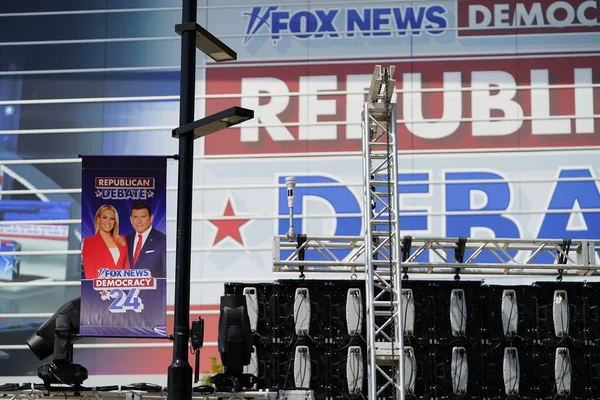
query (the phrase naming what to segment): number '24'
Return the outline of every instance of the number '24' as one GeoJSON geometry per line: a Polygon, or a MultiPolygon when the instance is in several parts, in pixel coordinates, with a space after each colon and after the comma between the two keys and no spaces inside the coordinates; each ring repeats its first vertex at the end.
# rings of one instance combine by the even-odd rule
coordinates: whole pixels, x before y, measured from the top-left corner
{"type": "Polygon", "coordinates": [[[138,313],[142,311],[144,308],[142,301],[139,297],[139,288],[129,290],[126,294],[122,289],[112,289],[109,294],[110,298],[114,299],[109,307],[109,311],[113,313],[124,313],[130,310],[138,313]]]}

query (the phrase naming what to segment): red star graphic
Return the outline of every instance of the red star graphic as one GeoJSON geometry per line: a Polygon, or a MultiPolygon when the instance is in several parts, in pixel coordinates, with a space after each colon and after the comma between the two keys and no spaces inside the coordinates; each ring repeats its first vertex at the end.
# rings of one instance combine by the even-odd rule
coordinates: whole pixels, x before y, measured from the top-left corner
{"type": "Polygon", "coordinates": [[[229,237],[238,242],[239,244],[244,245],[240,232],[240,228],[249,221],[249,219],[235,218],[229,218],[235,216],[230,198],[228,200],[223,215],[227,219],[212,219],[208,221],[218,228],[216,237],[214,241],[213,246],[224,240],[225,238],[229,237]]]}

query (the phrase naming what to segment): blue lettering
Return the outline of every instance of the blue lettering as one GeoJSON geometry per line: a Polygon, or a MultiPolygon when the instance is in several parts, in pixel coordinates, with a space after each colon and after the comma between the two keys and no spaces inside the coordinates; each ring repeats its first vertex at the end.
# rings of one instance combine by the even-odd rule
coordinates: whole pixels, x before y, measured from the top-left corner
{"type": "MultiPolygon", "coordinates": [[[[404,182],[408,182],[429,181],[429,173],[402,173],[398,175],[399,183],[399,190],[400,196],[407,194],[426,194],[430,192],[429,183],[414,183],[404,184],[404,182]]],[[[425,215],[417,215],[413,216],[407,215],[403,215],[399,217],[401,235],[408,234],[409,231],[427,231],[429,226],[429,218],[425,215]]],[[[385,194],[387,191],[387,186],[376,186],[375,192],[384,194],[381,198],[384,203],[388,200],[385,194]]],[[[400,208],[399,213],[423,213],[429,211],[426,209],[416,209],[404,210],[400,208]]],[[[426,262],[429,261],[428,252],[423,252],[421,255],[412,261],[426,262]]],[[[377,201],[375,205],[375,215],[384,209],[382,202],[377,201]]],[[[386,225],[376,225],[375,231],[388,231],[389,227],[386,225]]],[[[379,219],[387,221],[387,214],[383,214],[379,219]]],[[[387,179],[387,174],[379,174],[382,180],[387,179]]],[[[409,254],[413,254],[416,249],[414,247],[409,254]]]]}
{"type": "Polygon", "coordinates": [[[373,32],[373,36],[391,36],[391,30],[386,30],[382,31],[381,32],[382,28],[386,28],[386,25],[390,23],[390,19],[391,9],[389,8],[374,8],[373,11],[373,30],[376,32],[373,32]]]}
{"type": "MultiPolygon", "coordinates": [[[[425,194],[430,193],[429,183],[425,183],[403,184],[403,182],[429,181],[429,173],[419,173],[411,174],[407,173],[405,174],[399,174],[399,178],[400,184],[399,191],[401,195],[406,194],[425,194]]],[[[403,231],[428,231],[428,217],[425,215],[417,215],[415,216],[400,216],[400,229],[403,231]]],[[[413,209],[405,211],[400,208],[400,212],[407,212],[424,213],[428,211],[427,209],[413,209]]]]}
{"type": "Polygon", "coordinates": [[[325,35],[322,33],[328,33],[332,37],[339,37],[336,27],[334,25],[334,21],[339,11],[335,9],[327,12],[324,10],[316,10],[315,12],[317,16],[320,21],[320,26],[318,30],[319,34],[315,35],[316,38],[321,38],[325,35]]]}
{"type": "Polygon", "coordinates": [[[413,29],[412,33],[416,35],[420,35],[420,30],[423,26],[423,22],[425,15],[425,7],[418,7],[418,15],[415,15],[415,11],[413,7],[407,7],[403,10],[402,8],[394,8],[393,10],[394,18],[398,32],[398,34],[402,36],[406,34],[409,27],[413,29]]]}
{"type": "MultiPolygon", "coordinates": [[[[448,12],[445,7],[438,5],[431,6],[385,7],[377,8],[345,9],[345,24],[346,38],[355,37],[358,31],[364,37],[389,37],[395,29],[400,37],[411,33],[419,36],[424,29],[434,35],[440,35],[448,26],[448,21],[445,16],[448,12]]],[[[327,35],[335,38],[340,37],[336,23],[336,18],[341,13],[341,8],[327,9],[302,10],[294,12],[287,10],[278,10],[279,6],[253,7],[250,12],[241,13],[248,17],[248,21],[243,42],[244,47],[264,28],[269,29],[274,46],[282,37],[282,33],[289,32],[297,39],[322,38],[327,35]]]]}
{"type": "MultiPolygon", "coordinates": [[[[548,206],[548,211],[557,210],[573,210],[577,203],[582,212],[575,214],[569,211],[557,213],[548,213],[543,220],[538,235],[539,239],[561,239],[565,238],[578,239],[598,239],[600,235],[600,213],[596,211],[584,211],[588,209],[600,209],[600,195],[597,184],[592,180],[594,174],[588,169],[560,170],[559,179],[590,178],[590,181],[558,181],[548,206]],[[572,222],[574,217],[581,217],[577,223],[572,222]]],[[[547,253],[542,253],[533,260],[534,263],[553,263],[553,257],[547,253]]]]}
{"type": "Polygon", "coordinates": [[[277,41],[281,39],[279,33],[288,29],[287,21],[289,20],[289,11],[273,11],[271,14],[271,38],[273,41],[277,41]]]}
{"type": "Polygon", "coordinates": [[[122,276],[122,270],[111,270],[107,269],[106,271],[105,269],[105,274],[104,276],[113,278],[117,278],[122,276]]]}
{"type": "Polygon", "coordinates": [[[445,8],[436,4],[435,6],[429,7],[426,12],[426,19],[431,23],[425,26],[430,34],[438,35],[443,33],[443,29],[447,28],[448,24],[447,19],[443,15],[447,12],[445,8]],[[433,30],[430,28],[441,28],[433,30]]]}
{"type": "MultiPolygon", "coordinates": [[[[465,215],[446,215],[446,237],[481,237],[472,232],[473,228],[485,228],[494,233],[494,237],[501,238],[520,238],[519,227],[511,220],[500,213],[507,210],[511,199],[511,191],[509,186],[500,175],[489,172],[454,172],[446,174],[445,179],[449,181],[492,180],[498,180],[498,183],[482,183],[478,182],[468,183],[454,183],[450,182],[446,184],[446,211],[451,212],[469,212],[465,215]],[[478,193],[485,196],[485,205],[474,208],[470,198],[478,193]],[[498,211],[498,214],[486,214],[490,211],[498,211]],[[487,212],[479,215],[477,211],[487,212]]],[[[475,262],[486,263],[499,263],[498,258],[488,252],[478,256],[475,262]]],[[[473,251],[469,251],[464,254],[466,261],[473,251]]],[[[512,258],[517,252],[509,252],[512,258]]],[[[497,254],[502,258],[502,254],[497,254]]]]}
{"type": "MultiPolygon", "coordinates": [[[[430,188],[428,183],[423,183],[429,180],[429,173],[402,173],[398,175],[399,185],[399,192],[400,196],[408,194],[425,194],[430,193],[430,188]],[[409,183],[411,182],[424,182],[422,183],[409,183]],[[403,182],[409,182],[407,185],[403,182]]],[[[403,215],[399,218],[401,231],[427,231],[429,223],[427,215],[403,215]]],[[[387,186],[376,186],[375,192],[385,194],[381,197],[382,201],[387,201],[387,186]]],[[[403,210],[400,206],[399,213],[427,213],[428,209],[417,209],[403,210]]],[[[375,213],[380,212],[383,208],[382,202],[377,201],[375,209],[375,213]]],[[[381,180],[387,179],[387,174],[379,174],[381,180]]],[[[387,230],[388,228],[384,226],[378,230],[387,230]]],[[[381,218],[387,219],[387,214],[381,218]]]]}
{"type": "Polygon", "coordinates": [[[334,20],[340,10],[316,10],[313,12],[306,10],[300,11],[290,14],[290,11],[273,11],[271,14],[271,39],[276,42],[281,39],[280,32],[288,31],[292,33],[295,38],[302,39],[307,39],[311,37],[321,38],[326,34],[332,37],[338,37],[337,29],[334,25],[334,20]]]}
{"type": "Polygon", "coordinates": [[[314,32],[316,32],[318,23],[317,19],[315,15],[308,11],[301,11],[296,13],[291,17],[290,24],[290,29],[294,34],[294,36],[300,39],[305,39],[311,37],[314,32]]]}
{"type": "MultiPolygon", "coordinates": [[[[361,214],[361,209],[354,194],[346,187],[335,186],[314,188],[302,186],[308,184],[322,184],[326,183],[339,184],[336,180],[321,176],[297,176],[297,186],[295,192],[294,214],[299,215],[305,212],[303,208],[304,198],[316,197],[326,201],[332,206],[336,214],[361,214]]],[[[348,216],[348,217],[332,215],[336,222],[335,236],[345,235],[354,236],[362,236],[362,218],[358,216],[348,216]]],[[[285,184],[285,177],[279,177],[279,216],[279,234],[285,235],[288,231],[289,225],[288,216],[287,191],[285,184]]],[[[302,218],[294,218],[294,226],[297,233],[306,233],[310,235],[318,235],[318,232],[302,232],[302,218]]],[[[323,256],[313,250],[306,252],[306,260],[322,260],[323,256]]],[[[341,249],[332,251],[335,256],[341,259],[347,256],[351,252],[341,249]]],[[[282,252],[281,257],[289,257],[289,253],[282,252]]],[[[322,233],[322,235],[332,235],[329,233],[322,233]]]]}
{"type": "Polygon", "coordinates": [[[135,269],[131,270],[123,270],[122,272],[122,276],[125,277],[149,277],[150,275],[149,271],[145,269],[141,270],[135,269]]]}
{"type": "MultiPolygon", "coordinates": [[[[402,173],[398,175],[399,183],[399,192],[400,196],[411,194],[426,194],[430,192],[429,183],[409,183],[412,182],[425,182],[429,180],[429,173],[402,173]]],[[[428,217],[425,215],[417,215],[413,216],[407,215],[403,215],[399,218],[401,231],[428,231],[428,217]]],[[[399,212],[403,214],[412,212],[417,213],[426,213],[428,209],[415,209],[405,210],[400,207],[399,212]]],[[[388,190],[386,186],[377,186],[375,190],[378,193],[384,193],[388,190]]],[[[381,212],[383,205],[378,201],[375,209],[375,213],[381,212]]],[[[387,174],[379,174],[382,180],[387,178],[387,174]]],[[[382,200],[386,199],[388,197],[382,197],[382,200]]],[[[387,230],[384,226],[381,230],[387,230]]]]}
{"type": "MultiPolygon", "coordinates": [[[[390,37],[395,29],[400,37],[411,33],[419,36],[423,29],[434,35],[440,35],[448,26],[448,21],[445,16],[448,12],[445,7],[438,5],[433,6],[378,8],[346,9],[345,22],[346,37],[355,37],[358,31],[363,37],[380,36],[390,37]]],[[[261,29],[266,28],[270,30],[272,40],[274,45],[282,39],[282,32],[291,32],[296,39],[322,38],[326,35],[336,38],[340,36],[335,21],[341,9],[337,8],[329,9],[304,10],[293,12],[286,10],[279,10],[277,5],[267,7],[253,7],[250,12],[241,13],[249,18],[242,45],[246,46],[261,29]]]]}
{"type": "MultiPolygon", "coordinates": [[[[363,31],[371,31],[371,9],[364,9],[364,15],[361,15],[358,10],[354,9],[347,9],[347,37],[354,37],[354,31],[357,29],[362,32],[363,31]]],[[[363,37],[366,36],[370,36],[370,32],[362,33],[363,37]]]]}

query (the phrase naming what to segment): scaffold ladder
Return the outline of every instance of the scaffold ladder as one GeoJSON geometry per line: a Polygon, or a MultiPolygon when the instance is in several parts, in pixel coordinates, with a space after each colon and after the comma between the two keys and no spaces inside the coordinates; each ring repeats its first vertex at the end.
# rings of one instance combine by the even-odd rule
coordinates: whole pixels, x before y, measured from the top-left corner
{"type": "Polygon", "coordinates": [[[368,96],[362,114],[363,156],[365,269],[366,275],[365,290],[367,342],[368,399],[373,400],[378,399],[383,391],[392,391],[392,398],[404,400],[404,355],[401,303],[400,251],[398,181],[398,151],[396,133],[396,108],[392,101],[395,88],[394,67],[382,67],[378,65],[374,69],[368,96]]]}

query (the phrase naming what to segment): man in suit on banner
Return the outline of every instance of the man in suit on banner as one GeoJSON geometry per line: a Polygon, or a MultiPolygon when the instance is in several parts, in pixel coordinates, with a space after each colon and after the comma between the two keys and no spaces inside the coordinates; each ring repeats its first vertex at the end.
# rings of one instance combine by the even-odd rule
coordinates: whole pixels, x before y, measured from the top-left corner
{"type": "Polygon", "coordinates": [[[126,235],[128,247],[131,269],[148,269],[155,278],[166,278],[166,235],[152,227],[153,218],[152,209],[150,205],[144,202],[137,202],[131,207],[130,220],[134,231],[126,235]]]}

